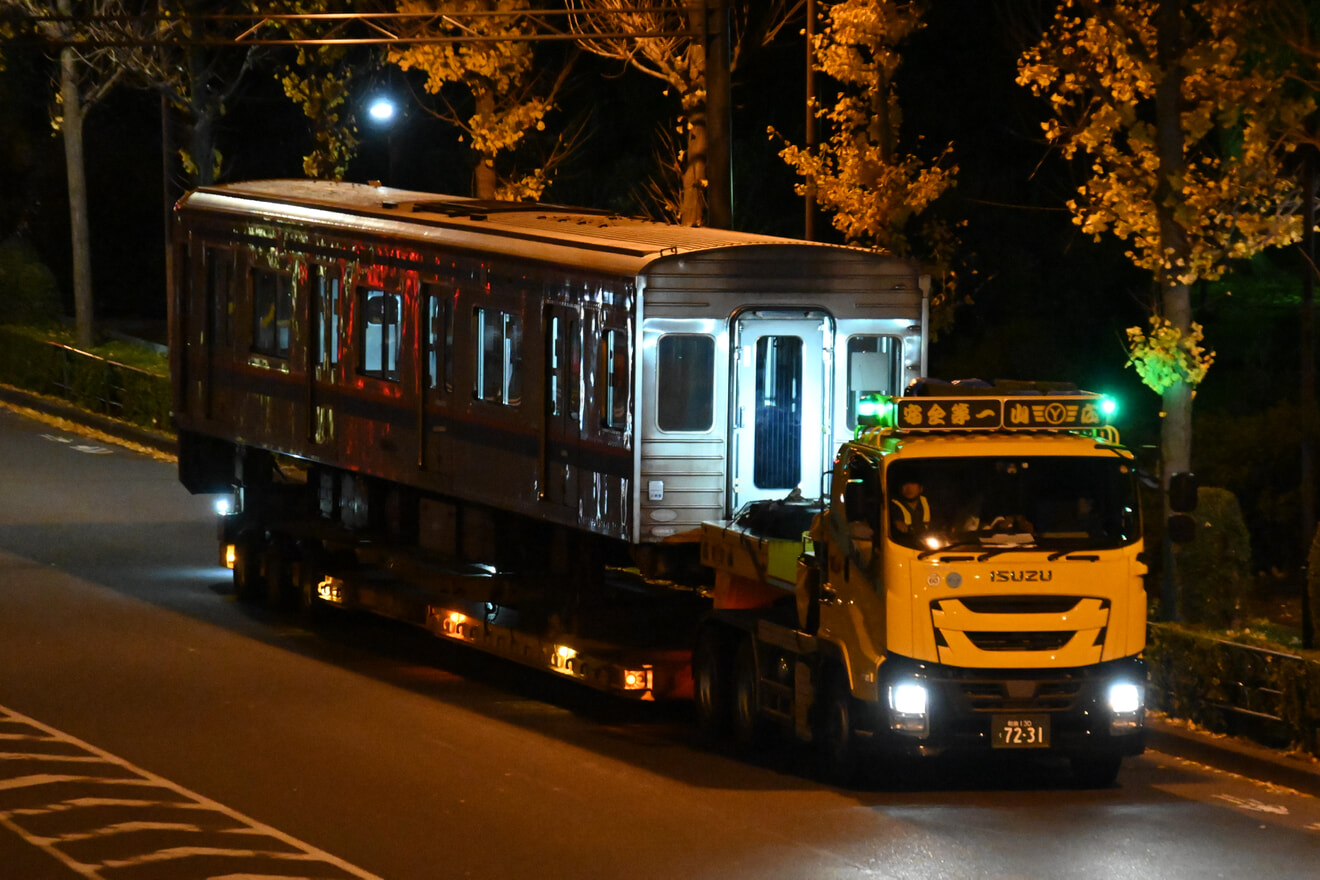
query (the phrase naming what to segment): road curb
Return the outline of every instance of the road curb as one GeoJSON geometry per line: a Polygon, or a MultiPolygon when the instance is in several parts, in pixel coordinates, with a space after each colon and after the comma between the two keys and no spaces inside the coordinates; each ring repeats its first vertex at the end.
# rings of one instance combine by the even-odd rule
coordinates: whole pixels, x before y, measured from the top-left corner
{"type": "Polygon", "coordinates": [[[1147,715],[1147,745],[1150,749],[1258,780],[1293,789],[1320,798],[1320,761],[1307,755],[1282,752],[1241,738],[1215,734],[1194,728],[1187,722],[1158,715],[1147,715]]]}
{"type": "Polygon", "coordinates": [[[177,437],[172,433],[150,429],[81,409],[70,403],[6,385],[0,384],[0,401],[16,406],[25,407],[43,414],[67,420],[111,436],[170,455],[177,455],[177,437]]]}

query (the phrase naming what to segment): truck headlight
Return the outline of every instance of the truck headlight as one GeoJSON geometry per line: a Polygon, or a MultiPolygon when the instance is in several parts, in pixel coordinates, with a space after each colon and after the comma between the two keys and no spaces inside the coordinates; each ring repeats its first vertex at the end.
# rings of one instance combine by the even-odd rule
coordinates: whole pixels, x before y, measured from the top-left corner
{"type": "Polygon", "coordinates": [[[1132,682],[1115,682],[1109,686],[1107,702],[1111,713],[1110,733],[1120,733],[1133,730],[1139,726],[1144,706],[1144,695],[1142,687],[1132,682]]]}
{"type": "Polygon", "coordinates": [[[890,726],[893,730],[925,736],[929,729],[928,706],[928,691],[925,684],[915,679],[907,679],[894,682],[889,689],[890,726]]]}
{"type": "Polygon", "coordinates": [[[1137,713],[1142,706],[1141,690],[1136,684],[1125,682],[1112,684],[1109,691],[1109,706],[1111,711],[1117,715],[1137,713]]]}

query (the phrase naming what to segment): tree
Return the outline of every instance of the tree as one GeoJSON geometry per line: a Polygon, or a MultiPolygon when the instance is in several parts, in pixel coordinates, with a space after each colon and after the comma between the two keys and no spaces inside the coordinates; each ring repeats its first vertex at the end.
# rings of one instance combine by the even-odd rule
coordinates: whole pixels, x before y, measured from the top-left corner
{"type": "Polygon", "coordinates": [[[79,13],[90,17],[85,20],[73,20],[73,0],[0,0],[0,7],[16,11],[37,20],[40,35],[58,47],[57,86],[51,124],[63,137],[70,217],[76,342],[80,347],[89,348],[94,342],[94,305],[83,137],[83,120],[86,113],[122,80],[135,50],[99,44],[98,28],[105,27],[92,21],[97,17],[123,14],[125,10],[120,0],[100,0],[80,6],[79,13]]]}
{"type": "MultiPolygon", "coordinates": [[[[425,75],[424,90],[438,99],[441,107],[430,112],[460,129],[477,157],[472,194],[479,198],[538,198],[548,182],[545,164],[520,176],[508,168],[501,181],[501,159],[511,154],[531,131],[544,131],[546,114],[553,108],[555,96],[568,68],[562,68],[553,83],[537,92],[541,82],[535,71],[533,43],[525,38],[535,34],[531,20],[516,14],[528,8],[527,0],[458,0],[444,4],[444,12],[463,17],[461,25],[449,18],[439,16],[420,26],[416,36],[471,35],[476,40],[415,44],[391,47],[387,60],[405,70],[417,70],[425,75]],[[458,86],[472,101],[470,110],[461,110],[447,92],[450,86],[458,86]],[[502,35],[511,37],[506,40],[490,39],[502,35]]],[[[438,12],[437,4],[428,0],[402,0],[399,12],[438,12]]]]}
{"type": "Polygon", "coordinates": [[[261,47],[211,48],[197,43],[203,37],[219,37],[213,14],[225,10],[225,5],[207,0],[174,0],[159,4],[160,17],[155,18],[154,42],[133,55],[134,73],[141,83],[160,92],[171,108],[181,115],[187,126],[187,145],[178,151],[187,177],[195,185],[204,186],[216,182],[222,174],[222,156],[217,144],[217,126],[245,82],[247,75],[265,55],[261,47]]]}
{"type": "MultiPolygon", "coordinates": [[[[901,255],[911,255],[910,222],[953,185],[957,169],[948,161],[953,145],[947,145],[932,165],[900,150],[901,112],[893,80],[901,60],[897,48],[922,26],[923,4],[890,0],[842,0],[826,10],[824,30],[813,39],[814,67],[839,83],[840,95],[832,108],[818,108],[815,115],[825,121],[829,136],[816,149],[786,145],[779,155],[806,181],[795,188],[802,196],[814,185],[816,201],[833,214],[832,223],[850,242],[883,248],[901,255]]],[[[951,235],[934,234],[927,255],[947,263],[951,256],[951,235]]]]}
{"type": "MultiPolygon", "coordinates": [[[[704,223],[708,154],[706,34],[710,9],[707,2],[615,0],[568,0],[571,7],[570,28],[579,35],[578,46],[603,58],[616,60],[664,83],[678,98],[680,109],[677,128],[685,135],[685,146],[679,158],[682,168],[680,191],[670,201],[671,219],[690,227],[704,223]]],[[[768,44],[801,8],[801,0],[775,0],[761,5],[745,0],[730,5],[729,71],[736,70],[740,56],[749,47],[768,44]]]]}
{"type": "MultiPolygon", "coordinates": [[[[1193,321],[1190,286],[1198,280],[1219,278],[1231,259],[1248,257],[1266,247],[1291,243],[1301,234],[1296,186],[1281,170],[1290,143],[1279,135],[1309,111],[1309,101],[1292,99],[1281,87],[1281,75],[1248,43],[1251,9],[1236,0],[1064,0],[1042,37],[1020,59],[1018,82],[1049,101],[1053,116],[1042,124],[1047,140],[1070,158],[1085,158],[1088,172],[1076,198],[1068,202],[1076,224],[1096,238],[1108,232],[1129,243],[1128,258],[1155,278],[1150,333],[1138,327],[1129,331],[1130,359],[1144,382],[1163,398],[1162,451],[1165,486],[1171,474],[1191,469],[1191,400],[1214,355],[1201,347],[1200,329],[1193,321]]],[[[1173,580],[1167,580],[1162,611],[1173,614],[1173,580]]]]}
{"type": "MultiPolygon", "coordinates": [[[[339,180],[343,178],[359,144],[356,121],[349,100],[354,82],[361,77],[363,70],[377,68],[380,63],[380,52],[373,51],[370,62],[366,64],[345,45],[307,45],[298,45],[294,63],[281,64],[276,74],[287,97],[300,107],[311,125],[312,149],[303,159],[304,174],[313,179],[339,180]]],[[[352,12],[354,4],[335,0],[300,0],[286,9],[287,13],[316,14],[352,12]]],[[[284,19],[280,25],[290,39],[307,40],[320,34],[298,21],[284,19]]],[[[254,4],[253,9],[259,11],[265,4],[254,4]]]]}
{"type": "Polygon", "coordinates": [[[280,72],[280,82],[287,97],[300,107],[312,126],[313,149],[303,159],[304,174],[313,179],[339,180],[343,178],[359,144],[355,119],[347,104],[356,68],[348,62],[348,50],[338,46],[300,46],[297,51],[296,64],[284,66],[280,72]]]}

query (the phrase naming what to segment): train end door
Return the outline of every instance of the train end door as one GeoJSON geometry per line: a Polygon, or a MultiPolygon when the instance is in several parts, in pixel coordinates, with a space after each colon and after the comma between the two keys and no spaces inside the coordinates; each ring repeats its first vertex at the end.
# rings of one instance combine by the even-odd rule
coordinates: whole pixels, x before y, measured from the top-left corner
{"type": "Polygon", "coordinates": [[[747,310],[734,317],[731,352],[733,388],[730,417],[729,512],[733,513],[750,500],[786,497],[797,488],[805,498],[819,497],[823,472],[828,468],[833,434],[832,355],[835,320],[822,310],[747,310]]]}

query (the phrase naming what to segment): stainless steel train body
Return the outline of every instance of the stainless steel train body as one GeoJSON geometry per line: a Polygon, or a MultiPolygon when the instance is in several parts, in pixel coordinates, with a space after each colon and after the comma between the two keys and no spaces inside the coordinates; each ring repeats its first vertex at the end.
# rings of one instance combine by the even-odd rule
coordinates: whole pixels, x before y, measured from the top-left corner
{"type": "MultiPolygon", "coordinates": [[[[277,452],[308,463],[326,482],[371,479],[412,489],[438,521],[469,505],[517,514],[639,547],[679,540],[705,520],[725,518],[749,500],[785,496],[795,488],[816,498],[837,446],[852,435],[858,398],[872,392],[895,394],[919,374],[924,350],[922,282],[911,264],[871,252],[712,229],[687,228],[538,204],[492,203],[363,185],[306,181],[266,181],[206,187],[186,195],[176,207],[171,328],[182,479],[195,492],[243,486],[243,450],[277,452]]],[[[351,525],[355,498],[341,496],[337,515],[351,525]]]]}

